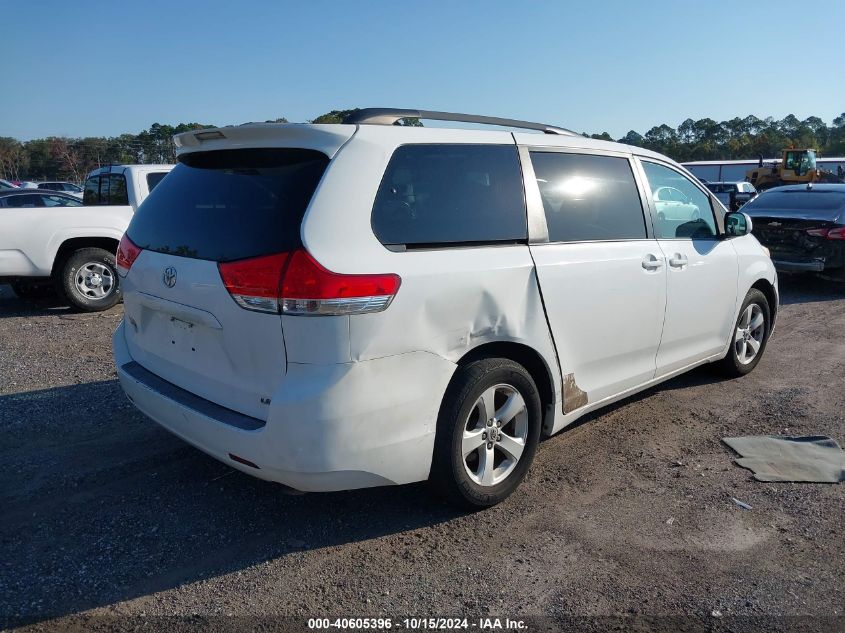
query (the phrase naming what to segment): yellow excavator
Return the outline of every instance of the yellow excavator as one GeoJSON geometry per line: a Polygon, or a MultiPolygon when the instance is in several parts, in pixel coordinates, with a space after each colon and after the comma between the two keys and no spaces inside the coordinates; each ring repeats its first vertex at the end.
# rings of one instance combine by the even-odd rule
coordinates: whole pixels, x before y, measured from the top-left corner
{"type": "Polygon", "coordinates": [[[746,181],[750,182],[758,191],[782,185],[831,182],[836,183],[842,182],[841,178],[831,172],[817,167],[816,160],[817,153],[815,149],[784,149],[780,162],[765,165],[761,156],[757,169],[749,170],[746,174],[746,181]]]}

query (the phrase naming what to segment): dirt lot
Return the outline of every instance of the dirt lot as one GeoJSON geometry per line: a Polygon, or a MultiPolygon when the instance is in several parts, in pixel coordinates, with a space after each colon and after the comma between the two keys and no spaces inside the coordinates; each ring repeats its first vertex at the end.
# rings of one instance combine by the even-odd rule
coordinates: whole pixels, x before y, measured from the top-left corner
{"type": "Polygon", "coordinates": [[[121,315],[120,307],[99,315],[73,314],[64,309],[23,303],[0,285],[0,502],[3,512],[0,551],[0,624],[48,628],[57,624],[111,627],[170,622],[157,616],[185,616],[203,626],[287,623],[305,630],[304,616],[452,616],[547,617],[535,626],[603,629],[620,624],[680,629],[693,623],[738,628],[827,630],[845,627],[844,485],[762,484],[734,464],[720,437],[759,433],[828,434],[845,443],[845,289],[810,279],[783,280],[779,326],[761,364],[749,377],[725,382],[704,368],[620,404],[543,443],[528,480],[511,500],[489,511],[464,516],[438,503],[423,485],[322,495],[286,496],[277,487],[240,474],[182,443],[137,413],[123,397],[111,366],[110,337],[121,315]],[[754,506],[749,512],[733,504],[731,496],[754,506]]]}

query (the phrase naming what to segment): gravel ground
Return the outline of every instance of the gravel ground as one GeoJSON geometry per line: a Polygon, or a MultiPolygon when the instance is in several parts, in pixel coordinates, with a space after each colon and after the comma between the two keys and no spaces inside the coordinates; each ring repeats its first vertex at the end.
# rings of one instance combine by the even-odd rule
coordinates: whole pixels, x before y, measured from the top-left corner
{"type": "Polygon", "coordinates": [[[96,315],[75,314],[56,306],[20,302],[7,286],[0,286],[0,459],[0,502],[3,512],[0,552],[0,626],[41,628],[157,628],[188,621],[206,628],[281,624],[304,630],[306,616],[440,616],[528,618],[533,627],[603,629],[617,626],[692,630],[688,626],[768,630],[845,628],[845,559],[842,552],[845,485],[762,484],[734,464],[720,437],[749,434],[827,434],[845,443],[845,288],[812,279],[783,279],[783,304],[775,334],[760,366],[748,377],[724,382],[705,367],[617,405],[542,443],[528,480],[510,500],[491,510],[466,516],[440,504],[422,485],[341,493],[286,496],[275,486],[241,474],[189,447],[136,412],[123,397],[111,365],[110,336],[121,316],[121,307],[96,315]],[[733,504],[732,496],[753,506],[749,512],[733,504]]]}

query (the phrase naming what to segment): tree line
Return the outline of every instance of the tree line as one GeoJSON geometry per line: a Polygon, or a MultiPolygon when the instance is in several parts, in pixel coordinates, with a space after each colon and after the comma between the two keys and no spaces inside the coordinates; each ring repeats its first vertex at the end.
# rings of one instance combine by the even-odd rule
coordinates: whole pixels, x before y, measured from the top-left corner
{"type": "MultiPolygon", "coordinates": [[[[607,132],[583,135],[592,138],[617,141],[653,150],[669,156],[677,161],[707,160],[750,159],[778,157],[783,148],[816,148],[824,156],[845,156],[845,112],[828,124],[818,117],[812,116],[802,120],[791,114],[777,121],[771,117],[762,119],[752,115],[720,122],[707,118],[697,120],[687,119],[675,128],[665,124],[653,127],[644,134],[631,130],[622,138],[614,139],[607,132]]],[[[182,132],[216,126],[193,122],[173,126],[157,123],[136,134],[127,133],[112,137],[91,137],[79,138],[51,137],[22,141],[9,137],[0,137],[0,178],[8,180],[67,180],[81,182],[92,169],[111,164],[156,163],[175,163],[175,147],[171,136],[182,132]]],[[[332,110],[313,119],[312,123],[338,123],[353,110],[332,110]]],[[[419,120],[404,120],[400,124],[420,126],[419,120]]],[[[282,117],[269,122],[288,122],[282,117]]]]}
{"type": "MultiPolygon", "coordinates": [[[[707,118],[696,120],[686,119],[676,129],[664,124],[653,127],[643,135],[632,130],[617,141],[646,148],[666,155],[679,162],[698,160],[724,160],[770,158],[779,158],[782,150],[791,147],[798,149],[816,149],[824,156],[845,156],[845,113],[841,113],[829,126],[820,117],[812,116],[802,120],[791,114],[777,121],[771,117],[762,119],[752,115],[720,122],[707,118]]],[[[613,140],[607,133],[588,135],[594,138],[613,140]]]]}

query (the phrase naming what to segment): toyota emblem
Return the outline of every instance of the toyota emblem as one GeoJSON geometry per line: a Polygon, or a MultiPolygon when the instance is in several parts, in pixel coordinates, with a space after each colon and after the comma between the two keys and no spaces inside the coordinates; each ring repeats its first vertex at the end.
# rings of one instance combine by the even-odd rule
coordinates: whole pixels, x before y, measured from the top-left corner
{"type": "Polygon", "coordinates": [[[164,285],[170,288],[174,288],[177,278],[177,272],[174,267],[170,266],[165,269],[162,277],[164,285]]]}

